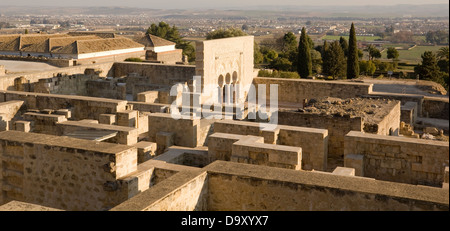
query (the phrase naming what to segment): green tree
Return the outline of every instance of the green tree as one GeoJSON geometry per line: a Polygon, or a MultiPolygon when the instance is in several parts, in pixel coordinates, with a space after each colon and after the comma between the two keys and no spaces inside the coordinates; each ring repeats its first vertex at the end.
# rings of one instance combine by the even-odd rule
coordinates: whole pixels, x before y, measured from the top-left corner
{"type": "Polygon", "coordinates": [[[297,41],[296,37],[292,32],[288,32],[283,36],[282,43],[282,52],[292,52],[296,51],[297,47],[297,41]]]}
{"type": "Polygon", "coordinates": [[[286,58],[278,57],[274,59],[273,59],[270,64],[270,67],[277,70],[282,71],[288,71],[290,70],[292,66],[292,62],[291,62],[286,58]]]}
{"type": "Polygon", "coordinates": [[[359,62],[360,72],[366,75],[373,75],[376,70],[376,68],[375,64],[371,61],[365,61],[363,60],[359,62]]]}
{"type": "Polygon", "coordinates": [[[263,62],[264,61],[264,57],[259,46],[255,41],[254,43],[254,64],[259,64],[263,62]]]}
{"type": "MultiPolygon", "coordinates": [[[[333,42],[328,50],[327,54],[330,64],[329,62],[329,67],[328,74],[334,78],[335,79],[339,78],[343,80],[346,76],[346,71],[347,67],[344,53],[338,41],[334,41],[336,42],[333,42]]],[[[358,70],[359,68],[359,63],[358,65],[358,70]]]]}
{"type": "Polygon", "coordinates": [[[353,23],[352,22],[351,26],[349,38],[349,43],[347,61],[347,78],[351,79],[356,78],[359,76],[359,72],[358,52],[356,34],[355,28],[353,23]]]}
{"type": "Polygon", "coordinates": [[[437,53],[437,58],[439,59],[437,64],[440,69],[441,72],[447,73],[447,77],[448,76],[449,70],[449,47],[441,47],[437,53]]]}
{"type": "Polygon", "coordinates": [[[162,21],[157,25],[153,23],[147,30],[145,34],[149,34],[157,36],[173,42],[176,43],[176,48],[178,49],[182,49],[183,51],[183,55],[187,55],[189,60],[189,62],[191,62],[195,60],[195,49],[190,43],[190,42],[182,40],[182,38],[179,33],[178,29],[176,26],[172,26],[172,27],[168,24],[162,21]]]}
{"type": "Polygon", "coordinates": [[[312,63],[310,49],[310,45],[308,41],[308,37],[306,33],[306,30],[303,26],[302,30],[298,49],[298,62],[297,71],[302,78],[306,78],[312,74],[312,63]]]}
{"type": "Polygon", "coordinates": [[[343,37],[341,35],[339,42],[341,46],[341,47],[343,50],[346,57],[348,57],[349,44],[348,44],[347,40],[343,37]]]}
{"type": "Polygon", "coordinates": [[[322,57],[320,52],[315,50],[316,49],[313,49],[309,52],[311,52],[312,66],[312,72],[317,74],[322,72],[322,57]]]}
{"type": "Polygon", "coordinates": [[[24,34],[29,34],[29,33],[28,29],[25,29],[24,34]]]}
{"type": "Polygon", "coordinates": [[[322,73],[326,75],[329,75],[330,71],[329,72],[331,64],[331,59],[329,51],[330,47],[327,41],[325,40],[323,45],[322,48],[321,54],[322,58],[322,73]]]}
{"type": "Polygon", "coordinates": [[[397,60],[399,56],[399,52],[393,47],[389,47],[387,51],[387,57],[388,59],[397,60]]]}
{"type": "Polygon", "coordinates": [[[381,53],[374,45],[370,44],[367,48],[367,50],[369,54],[369,60],[373,60],[375,58],[381,58],[381,53]]]}
{"type": "Polygon", "coordinates": [[[266,49],[264,53],[263,52],[264,57],[263,55],[264,61],[266,63],[271,63],[274,59],[278,58],[278,54],[275,50],[271,49],[266,49]]]}
{"type": "Polygon", "coordinates": [[[421,55],[422,61],[422,63],[414,68],[414,72],[419,75],[419,79],[433,81],[441,84],[446,87],[447,87],[445,81],[439,68],[437,64],[437,60],[436,55],[435,55],[430,51],[426,51],[421,55]]]}

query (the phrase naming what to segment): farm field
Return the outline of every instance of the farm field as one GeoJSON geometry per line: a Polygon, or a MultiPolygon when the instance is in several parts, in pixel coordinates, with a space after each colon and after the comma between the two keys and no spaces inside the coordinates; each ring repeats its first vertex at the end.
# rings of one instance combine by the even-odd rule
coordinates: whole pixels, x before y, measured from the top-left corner
{"type": "MultiPolygon", "coordinates": [[[[409,50],[398,50],[399,54],[399,58],[400,60],[404,60],[416,63],[420,63],[422,59],[421,60],[421,56],[425,51],[429,51],[436,52],[441,48],[445,46],[417,46],[409,50]]],[[[382,53],[382,59],[387,59],[387,49],[384,49],[382,53]]]]}
{"type": "MultiPolygon", "coordinates": [[[[357,40],[360,41],[373,41],[379,39],[381,39],[381,37],[377,36],[356,36],[357,40]]],[[[322,37],[322,40],[339,40],[341,36],[339,36],[325,35],[327,36],[322,37]]],[[[348,40],[348,37],[350,36],[342,36],[343,37],[348,40]]]]}

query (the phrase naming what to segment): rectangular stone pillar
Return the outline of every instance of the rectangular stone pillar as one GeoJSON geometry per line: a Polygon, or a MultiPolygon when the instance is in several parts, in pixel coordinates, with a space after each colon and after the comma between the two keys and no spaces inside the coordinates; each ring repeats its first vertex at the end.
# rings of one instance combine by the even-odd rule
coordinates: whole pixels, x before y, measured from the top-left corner
{"type": "Polygon", "coordinates": [[[31,122],[29,121],[16,121],[15,124],[15,130],[25,132],[30,132],[31,128],[31,122]]]}
{"type": "Polygon", "coordinates": [[[355,176],[355,169],[353,168],[341,167],[337,167],[332,173],[337,175],[348,176],[355,176]]]}
{"type": "Polygon", "coordinates": [[[142,141],[132,145],[132,146],[136,147],[138,151],[138,163],[142,163],[150,159],[155,156],[156,156],[157,144],[153,142],[150,142],[142,141]]]}
{"type": "Polygon", "coordinates": [[[158,132],[156,135],[157,153],[157,155],[159,155],[163,153],[166,149],[174,144],[174,139],[175,133],[169,132],[158,132]]]}

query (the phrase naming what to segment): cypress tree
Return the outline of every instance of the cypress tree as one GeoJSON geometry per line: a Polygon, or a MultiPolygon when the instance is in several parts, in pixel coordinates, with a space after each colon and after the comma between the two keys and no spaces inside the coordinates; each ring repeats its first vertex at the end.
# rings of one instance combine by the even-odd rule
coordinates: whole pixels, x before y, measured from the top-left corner
{"type": "Polygon", "coordinates": [[[300,38],[299,46],[298,51],[298,69],[297,71],[301,77],[301,78],[305,78],[311,75],[312,73],[312,61],[310,51],[310,45],[308,41],[306,31],[304,27],[303,26],[300,38]]]}
{"type": "Polygon", "coordinates": [[[348,57],[348,48],[349,46],[346,39],[345,38],[341,36],[339,42],[343,50],[346,57],[348,57]]]}
{"type": "Polygon", "coordinates": [[[338,41],[334,41],[336,42],[333,42],[328,50],[327,54],[329,61],[330,59],[329,67],[329,71],[328,69],[329,75],[331,75],[335,79],[339,78],[340,79],[345,79],[346,69],[346,64],[344,52],[338,41]]]}
{"type": "Polygon", "coordinates": [[[322,59],[322,73],[325,75],[329,75],[330,65],[329,45],[325,39],[323,46],[322,47],[321,53],[322,59]]]}
{"type": "Polygon", "coordinates": [[[347,63],[347,78],[349,79],[358,78],[359,74],[359,69],[358,52],[356,36],[355,28],[353,22],[351,25],[349,40],[348,54],[347,63]]]}

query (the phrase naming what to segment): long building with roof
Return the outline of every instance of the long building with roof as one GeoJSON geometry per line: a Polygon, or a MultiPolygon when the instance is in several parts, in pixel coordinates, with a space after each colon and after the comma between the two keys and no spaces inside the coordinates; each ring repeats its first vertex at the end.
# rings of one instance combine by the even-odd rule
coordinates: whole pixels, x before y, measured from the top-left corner
{"type": "Polygon", "coordinates": [[[127,58],[136,57],[141,57],[145,56],[145,46],[130,39],[124,37],[108,34],[88,33],[86,34],[61,34],[43,35],[39,34],[31,35],[0,35],[0,55],[28,57],[40,57],[64,59],[73,60],[73,64],[77,64],[94,63],[103,59],[110,61],[122,61],[127,58]]]}

